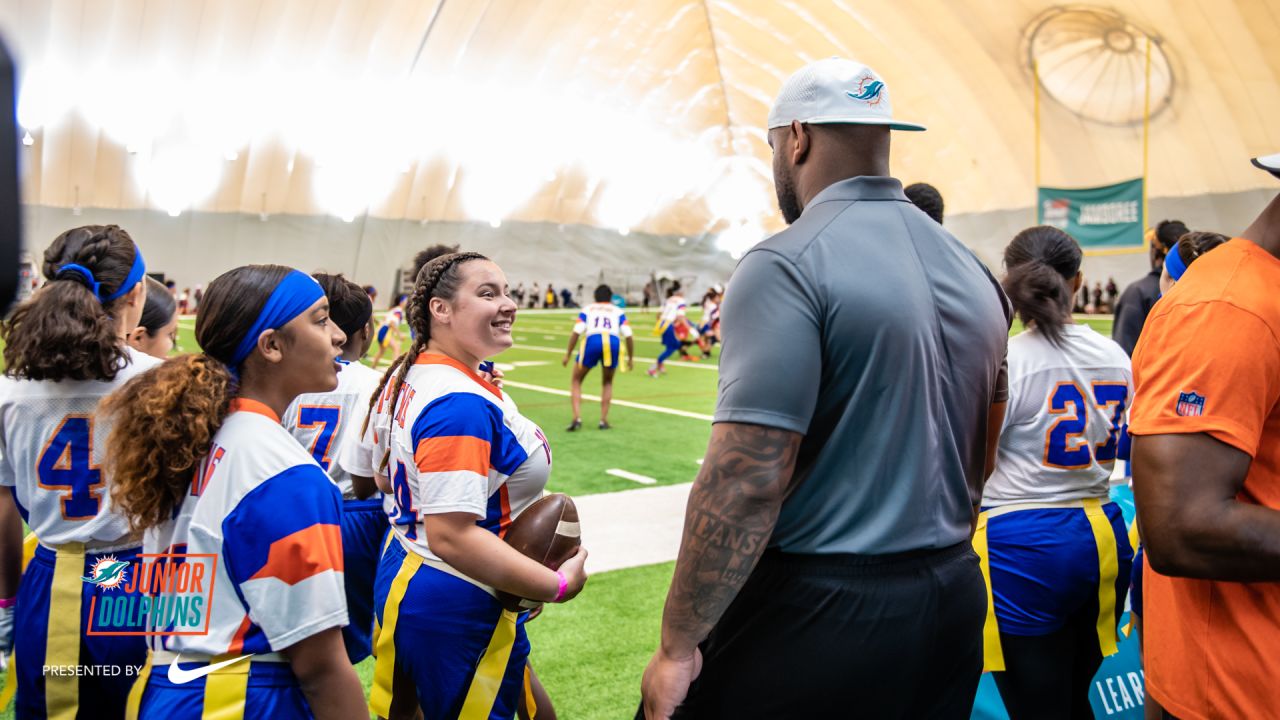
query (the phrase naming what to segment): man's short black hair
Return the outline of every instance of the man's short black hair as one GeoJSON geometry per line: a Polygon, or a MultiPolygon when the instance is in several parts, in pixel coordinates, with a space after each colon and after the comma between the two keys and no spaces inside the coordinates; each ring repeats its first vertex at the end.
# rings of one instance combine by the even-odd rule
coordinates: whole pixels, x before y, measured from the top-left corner
{"type": "Polygon", "coordinates": [[[612,300],[613,293],[609,285],[601,284],[594,291],[594,300],[597,302],[608,302],[612,300]]]}
{"type": "Polygon", "coordinates": [[[413,262],[413,277],[415,281],[424,266],[432,260],[436,258],[447,254],[451,254],[459,251],[459,245],[450,246],[442,244],[436,244],[418,252],[414,257],[413,262]]]}
{"type": "Polygon", "coordinates": [[[926,183],[915,183],[904,188],[904,193],[911,202],[935,221],[942,224],[944,215],[944,201],[939,191],[931,185],[926,183]]]}

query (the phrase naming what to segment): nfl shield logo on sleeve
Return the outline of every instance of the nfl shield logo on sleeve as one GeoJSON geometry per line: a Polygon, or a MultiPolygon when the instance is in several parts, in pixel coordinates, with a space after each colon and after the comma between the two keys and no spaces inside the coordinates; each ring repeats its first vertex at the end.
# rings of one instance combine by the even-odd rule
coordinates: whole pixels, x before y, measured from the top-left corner
{"type": "Polygon", "coordinates": [[[1176,413],[1180,416],[1202,416],[1205,402],[1205,397],[1199,395],[1193,391],[1189,393],[1179,393],[1178,401],[1176,407],[1176,413]]]}

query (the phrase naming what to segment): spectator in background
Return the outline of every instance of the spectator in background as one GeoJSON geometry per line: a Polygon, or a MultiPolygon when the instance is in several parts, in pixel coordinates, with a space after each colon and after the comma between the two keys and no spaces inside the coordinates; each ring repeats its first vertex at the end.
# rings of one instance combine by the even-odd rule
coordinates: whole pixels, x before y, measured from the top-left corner
{"type": "Polygon", "coordinates": [[[642,308],[647,310],[653,302],[654,296],[654,287],[651,280],[644,285],[643,292],[642,308]]]}
{"type": "Polygon", "coordinates": [[[1113,277],[1109,277],[1108,282],[1105,287],[1107,305],[1114,309],[1119,292],[1118,287],[1113,277]]]}
{"type": "Polygon", "coordinates": [[[520,282],[514,290],[512,290],[512,296],[518,306],[523,306],[523,304],[526,293],[523,282],[520,282]]]}
{"type": "Polygon", "coordinates": [[[1092,294],[1092,301],[1095,309],[1094,312],[1100,313],[1105,312],[1103,301],[1103,292],[1101,282],[1096,282],[1092,294]]]}
{"type": "Polygon", "coordinates": [[[537,307],[538,303],[542,301],[542,297],[540,293],[540,288],[539,284],[535,282],[529,295],[528,308],[532,309],[537,307]]]}
{"type": "Polygon", "coordinates": [[[557,296],[551,283],[548,284],[543,302],[543,308],[557,308],[557,296]]]}
{"type": "Polygon", "coordinates": [[[577,307],[573,301],[573,295],[567,286],[560,291],[561,307],[568,308],[577,307]]]}
{"type": "Polygon", "coordinates": [[[577,286],[576,291],[574,297],[575,301],[580,305],[585,301],[584,292],[584,286],[581,282],[577,286]]]}
{"type": "Polygon", "coordinates": [[[418,275],[426,264],[437,257],[458,252],[460,245],[455,245],[451,246],[442,244],[436,244],[416,253],[413,260],[413,282],[415,282],[418,275]]]}
{"type": "Polygon", "coordinates": [[[189,305],[191,293],[190,288],[184,288],[178,297],[178,301],[177,303],[180,315],[188,314],[189,310],[189,305]]]}
{"type": "Polygon", "coordinates": [[[904,193],[911,202],[937,223],[942,224],[944,216],[944,201],[939,191],[931,185],[926,183],[915,183],[904,188],[904,193]]]}
{"type": "Polygon", "coordinates": [[[1113,339],[1131,356],[1151,308],[1159,297],[1159,281],[1167,252],[1189,228],[1179,220],[1165,220],[1158,224],[1153,233],[1149,232],[1147,237],[1150,247],[1150,273],[1127,287],[1117,303],[1114,312],[1113,339]]]}

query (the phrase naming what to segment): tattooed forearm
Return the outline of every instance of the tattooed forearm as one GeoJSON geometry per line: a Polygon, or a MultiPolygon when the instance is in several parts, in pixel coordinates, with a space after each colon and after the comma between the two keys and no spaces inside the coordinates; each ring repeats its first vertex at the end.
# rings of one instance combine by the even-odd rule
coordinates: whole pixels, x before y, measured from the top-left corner
{"type": "Polygon", "coordinates": [[[689,497],[680,554],[664,612],[663,645],[669,652],[688,653],[704,639],[742,587],[766,547],[791,482],[801,434],[753,425],[721,423],[714,425],[706,459],[689,497]]]}

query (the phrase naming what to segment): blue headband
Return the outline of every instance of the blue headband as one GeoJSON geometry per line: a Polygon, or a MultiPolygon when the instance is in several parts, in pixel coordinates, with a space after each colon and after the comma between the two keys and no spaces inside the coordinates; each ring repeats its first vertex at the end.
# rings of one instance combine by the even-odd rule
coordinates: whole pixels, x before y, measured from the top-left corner
{"type": "Polygon", "coordinates": [[[134,288],[144,278],[146,267],[140,248],[135,245],[135,256],[131,269],[123,283],[119,286],[117,290],[104,298],[103,298],[95,287],[95,294],[98,294],[103,304],[109,303],[125,294],[134,288]]]}
{"type": "Polygon", "coordinates": [[[68,273],[77,274],[88,282],[89,288],[102,304],[107,304],[124,295],[140,282],[145,273],[145,263],[139,248],[135,244],[135,257],[130,271],[126,278],[116,291],[105,297],[101,293],[101,283],[97,281],[92,271],[88,268],[79,264],[71,263],[64,265],[58,269],[55,278],[60,278],[68,273]]]}
{"type": "Polygon", "coordinates": [[[1167,254],[1165,258],[1164,266],[1173,281],[1179,281],[1188,268],[1178,252],[1178,245],[1175,245],[1167,254]]]}
{"type": "Polygon", "coordinates": [[[257,319],[241,341],[229,364],[233,369],[238,368],[253,351],[261,334],[266,331],[280,328],[325,297],[323,289],[311,276],[296,270],[291,270],[274,289],[257,319]]]}

